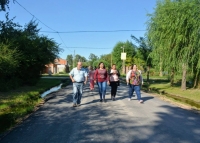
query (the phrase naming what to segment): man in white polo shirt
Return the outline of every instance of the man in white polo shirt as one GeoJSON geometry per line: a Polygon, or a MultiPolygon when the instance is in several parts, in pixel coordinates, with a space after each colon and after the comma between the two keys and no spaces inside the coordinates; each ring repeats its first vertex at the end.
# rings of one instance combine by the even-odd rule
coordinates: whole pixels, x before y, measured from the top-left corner
{"type": "Polygon", "coordinates": [[[73,107],[75,107],[80,106],[81,102],[81,98],[83,93],[83,84],[86,84],[87,82],[87,73],[85,69],[83,67],[82,69],[82,64],[83,63],[79,62],[77,63],[77,67],[73,68],[70,72],[69,75],[73,83],[73,107]]]}

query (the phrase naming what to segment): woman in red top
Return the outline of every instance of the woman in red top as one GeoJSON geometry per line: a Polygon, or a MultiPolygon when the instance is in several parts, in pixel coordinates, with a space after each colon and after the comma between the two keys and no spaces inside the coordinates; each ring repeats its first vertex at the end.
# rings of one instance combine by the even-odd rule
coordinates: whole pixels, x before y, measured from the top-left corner
{"type": "Polygon", "coordinates": [[[94,82],[98,84],[100,98],[100,102],[106,102],[105,97],[107,85],[107,82],[109,85],[109,78],[107,70],[106,71],[105,66],[103,62],[100,62],[97,69],[96,70],[94,74],[94,82]]]}

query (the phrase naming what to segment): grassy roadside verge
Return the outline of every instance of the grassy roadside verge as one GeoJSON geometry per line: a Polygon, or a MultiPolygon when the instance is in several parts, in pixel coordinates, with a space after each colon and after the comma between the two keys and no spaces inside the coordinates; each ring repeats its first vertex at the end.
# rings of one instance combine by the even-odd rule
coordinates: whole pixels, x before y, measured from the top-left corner
{"type": "Polygon", "coordinates": [[[181,90],[180,85],[181,84],[177,81],[173,87],[171,85],[170,87],[170,82],[166,79],[152,79],[151,78],[149,88],[148,85],[146,83],[142,86],[142,90],[146,91],[145,92],[157,94],[158,95],[167,98],[171,101],[175,103],[181,104],[187,106],[192,109],[199,110],[200,112],[200,90],[198,89],[194,89],[189,87],[190,85],[187,86],[187,90],[181,90]]]}
{"type": "Polygon", "coordinates": [[[45,79],[41,78],[39,82],[34,86],[27,86],[21,87],[15,90],[7,92],[0,92],[0,133],[2,133],[7,130],[11,128],[21,121],[24,117],[36,110],[37,107],[44,102],[42,98],[40,97],[41,93],[42,93],[48,90],[53,87],[58,85],[62,82],[65,82],[62,84],[66,85],[68,84],[68,80],[63,80],[54,78],[52,79],[45,79]]]}

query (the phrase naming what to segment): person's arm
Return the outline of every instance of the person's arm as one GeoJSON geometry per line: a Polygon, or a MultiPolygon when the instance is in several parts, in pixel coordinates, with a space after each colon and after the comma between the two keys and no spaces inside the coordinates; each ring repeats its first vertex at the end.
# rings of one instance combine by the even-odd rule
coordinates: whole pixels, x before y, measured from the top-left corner
{"type": "Polygon", "coordinates": [[[114,73],[111,73],[111,68],[108,73],[109,77],[110,76],[114,73]]]}
{"type": "Polygon", "coordinates": [[[107,84],[110,84],[110,77],[106,69],[106,74],[107,84]]]}
{"type": "Polygon", "coordinates": [[[73,78],[74,73],[73,75],[74,71],[73,68],[69,74],[70,78],[72,82],[76,82],[75,81],[73,78]]]}
{"type": "Polygon", "coordinates": [[[84,84],[88,83],[87,82],[87,81],[89,74],[89,70],[88,72],[85,68],[84,70],[84,76],[85,76],[84,80],[84,84]]]}
{"type": "Polygon", "coordinates": [[[130,69],[126,75],[126,81],[128,85],[130,77],[131,71],[130,69]]]}
{"type": "Polygon", "coordinates": [[[86,73],[84,84],[88,83],[87,82],[88,77],[86,73]]]}
{"type": "Polygon", "coordinates": [[[93,79],[94,77],[94,81],[96,84],[97,76],[98,69],[96,69],[94,75],[93,79]]]}

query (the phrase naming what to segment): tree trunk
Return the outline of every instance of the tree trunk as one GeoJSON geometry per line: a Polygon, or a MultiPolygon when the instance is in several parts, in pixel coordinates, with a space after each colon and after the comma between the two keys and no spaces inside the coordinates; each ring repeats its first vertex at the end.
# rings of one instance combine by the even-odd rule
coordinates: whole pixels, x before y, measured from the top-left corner
{"type": "Polygon", "coordinates": [[[195,76],[193,88],[199,88],[200,90],[200,72],[198,70],[195,76]]]}
{"type": "Polygon", "coordinates": [[[163,72],[161,67],[160,66],[160,71],[159,76],[162,77],[163,77],[163,72]]]}
{"type": "Polygon", "coordinates": [[[200,89],[200,74],[198,77],[198,81],[197,88],[200,89]]]}
{"type": "Polygon", "coordinates": [[[160,62],[160,67],[159,76],[162,77],[163,77],[163,73],[162,66],[162,62],[160,62]]]}
{"type": "Polygon", "coordinates": [[[147,83],[149,83],[149,77],[150,67],[148,65],[147,70],[147,83]]]}
{"type": "Polygon", "coordinates": [[[187,73],[186,69],[186,65],[184,63],[182,68],[183,70],[182,79],[181,88],[182,90],[186,90],[186,73],[187,73]]]}
{"type": "Polygon", "coordinates": [[[198,72],[199,74],[198,70],[197,73],[195,70],[195,74],[193,78],[193,88],[196,88],[198,83],[198,72]]]}
{"type": "Polygon", "coordinates": [[[170,85],[173,86],[174,84],[174,69],[173,67],[171,72],[170,79],[170,85]]]}
{"type": "Polygon", "coordinates": [[[150,68],[151,67],[147,66],[147,91],[149,91],[149,87],[150,83],[149,78],[150,68]]]}

